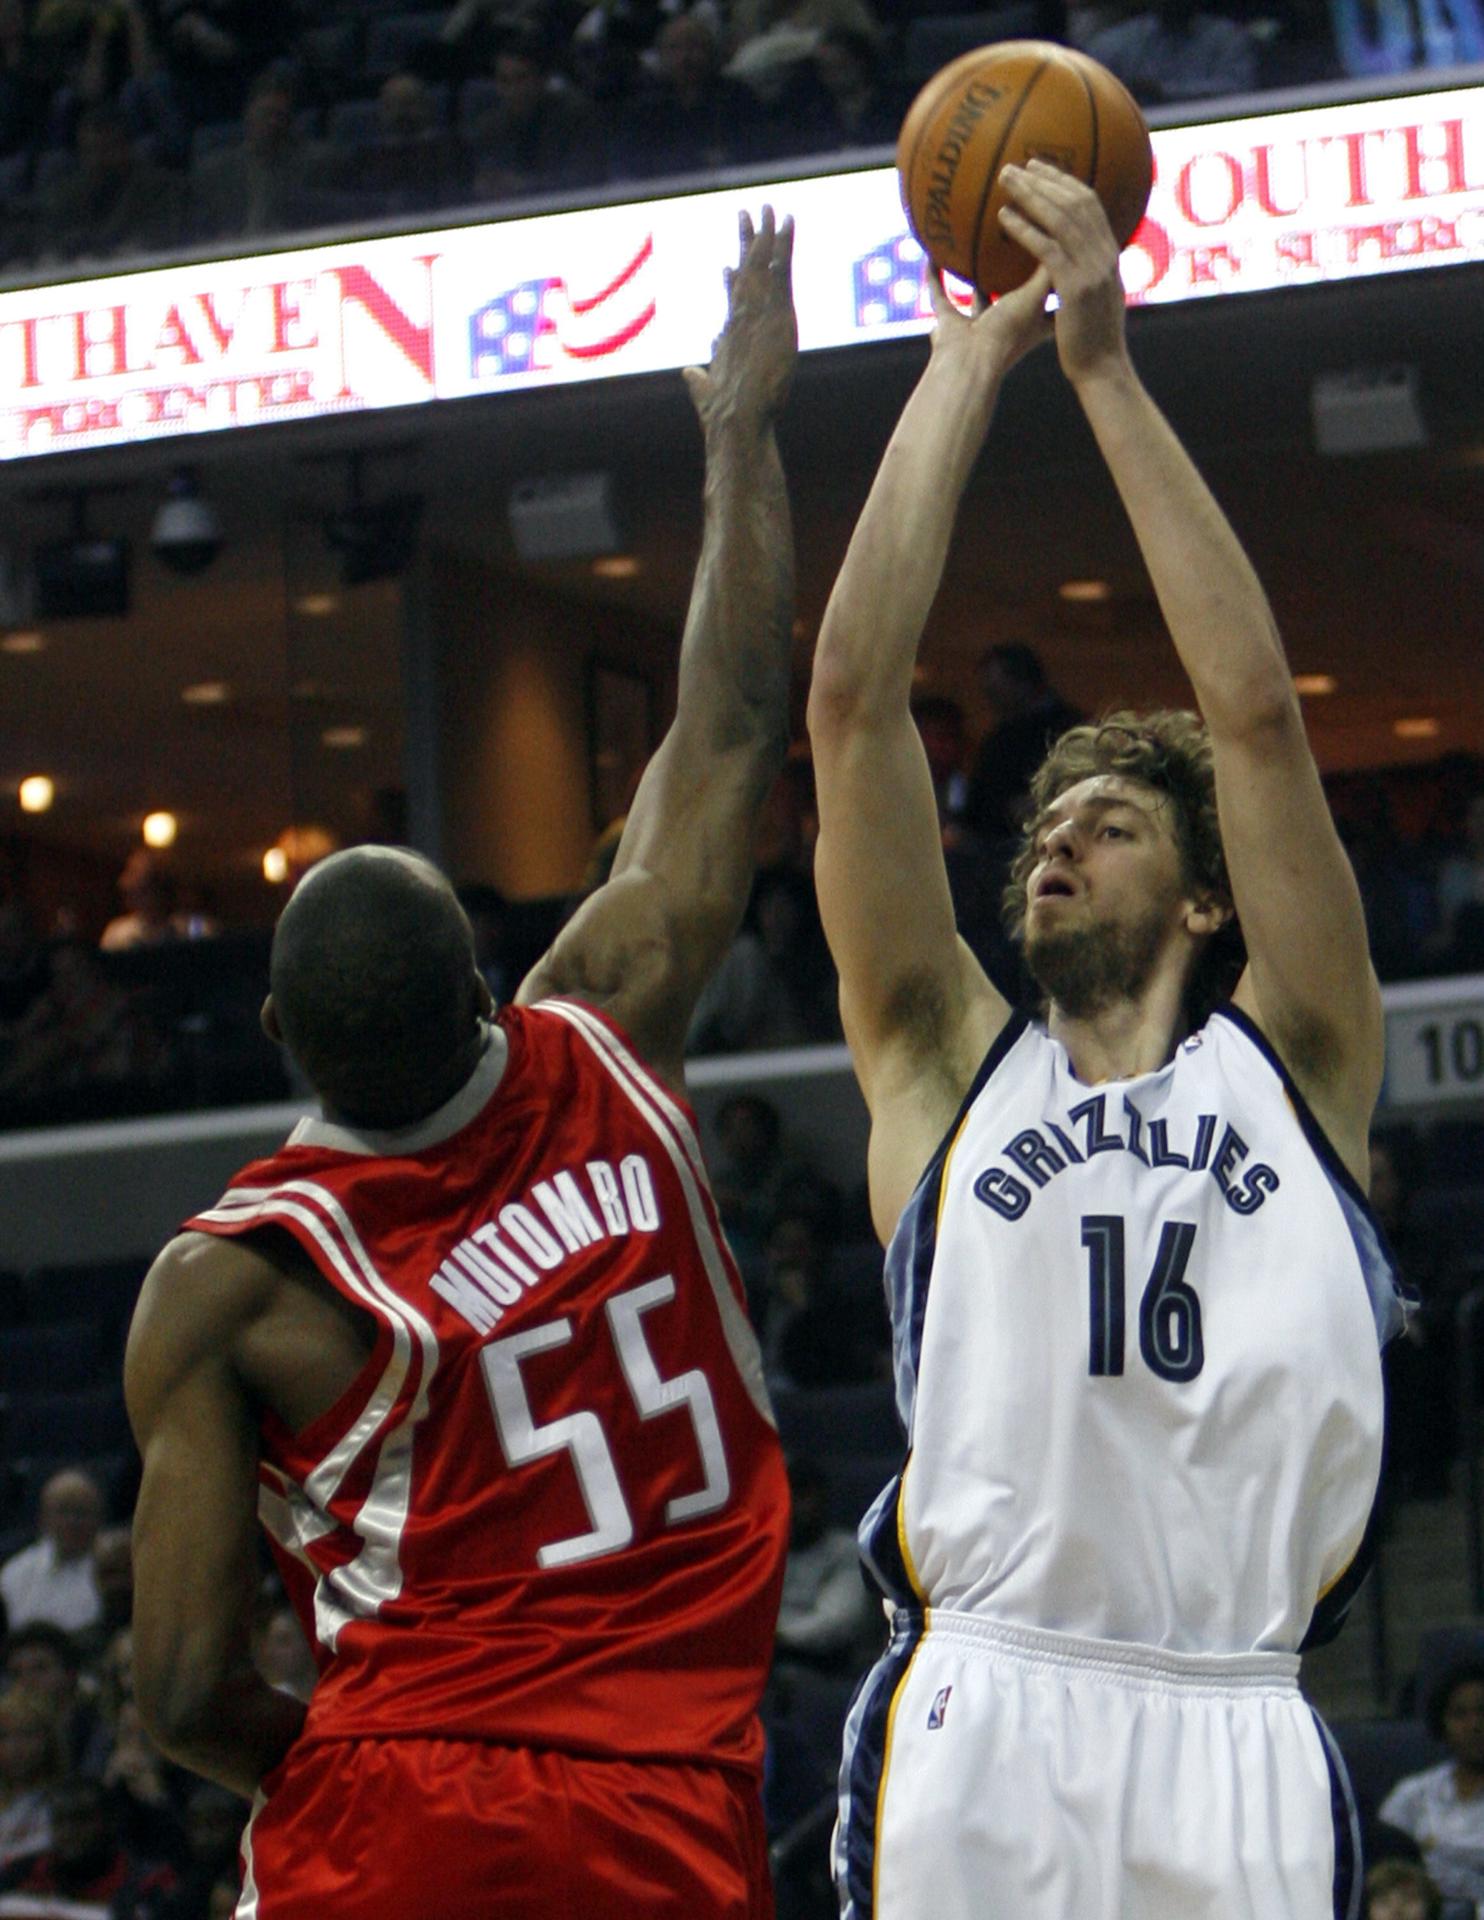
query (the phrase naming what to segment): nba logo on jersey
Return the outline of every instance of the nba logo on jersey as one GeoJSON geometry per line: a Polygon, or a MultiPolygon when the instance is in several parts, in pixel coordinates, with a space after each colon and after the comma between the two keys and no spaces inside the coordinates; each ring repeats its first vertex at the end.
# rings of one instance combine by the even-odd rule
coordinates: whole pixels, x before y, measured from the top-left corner
{"type": "Polygon", "coordinates": [[[953,1689],[951,1685],[946,1685],[939,1690],[932,1703],[927,1721],[927,1730],[939,1730],[944,1724],[948,1702],[953,1689]]]}

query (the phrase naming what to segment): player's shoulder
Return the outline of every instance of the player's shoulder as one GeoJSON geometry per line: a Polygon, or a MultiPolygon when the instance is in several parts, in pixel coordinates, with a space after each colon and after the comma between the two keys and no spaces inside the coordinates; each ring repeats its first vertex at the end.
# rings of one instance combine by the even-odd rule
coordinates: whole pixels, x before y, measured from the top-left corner
{"type": "Polygon", "coordinates": [[[148,1269],[141,1290],[130,1335],[130,1346],[166,1343],[195,1346],[219,1340],[229,1345],[239,1328],[261,1311],[283,1278],[282,1257],[253,1242],[187,1228],[166,1244],[148,1269]]]}

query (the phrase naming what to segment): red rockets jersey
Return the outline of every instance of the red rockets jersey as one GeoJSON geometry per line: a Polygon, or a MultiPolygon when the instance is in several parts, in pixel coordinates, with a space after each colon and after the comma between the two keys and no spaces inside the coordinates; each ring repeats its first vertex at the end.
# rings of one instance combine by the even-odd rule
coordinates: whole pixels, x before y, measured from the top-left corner
{"type": "Polygon", "coordinates": [[[245,1167],[218,1205],[187,1224],[227,1236],[272,1226],[290,1231],[328,1282],[379,1326],[376,1350],[360,1377],[330,1412],[296,1436],[270,1415],[263,1418],[259,1511],[321,1667],[305,1738],[444,1735],[607,1755],[760,1766],[756,1707],[770,1660],[788,1525],[786,1477],[740,1282],[721,1235],[689,1111],[643,1066],[611,1023],[571,1000],[502,1010],[477,1071],[449,1104],[413,1128],[382,1136],[306,1119],[276,1155],[245,1167]]]}

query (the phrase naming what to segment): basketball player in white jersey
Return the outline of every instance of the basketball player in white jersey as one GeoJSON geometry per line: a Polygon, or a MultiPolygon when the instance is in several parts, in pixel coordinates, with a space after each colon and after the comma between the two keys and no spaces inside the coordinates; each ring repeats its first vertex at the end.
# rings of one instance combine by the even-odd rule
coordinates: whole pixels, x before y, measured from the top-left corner
{"type": "Polygon", "coordinates": [[[1041,263],[1026,286],[966,319],[936,287],[932,355],[886,452],[822,623],[809,707],[819,798],[818,886],[854,1061],[871,1112],[870,1189],[887,1268],[906,1466],[862,1522],[863,1556],[895,1612],[891,1645],[860,1691],[847,1728],[835,1862],[843,1912],[853,1920],[1317,1920],[1358,1911],[1354,1814],[1329,1738],[1295,1690],[1299,1647],[1335,1626],[1358,1580],[1379,1468],[1382,1416],[1379,1348],[1399,1317],[1392,1270],[1361,1190],[1383,1059],[1382,1015],[1356,887],[1328,813],[1270,608],[1232,532],[1128,361],[1116,245],[1094,194],[1059,171],[1010,168],[1005,230],[1041,263]],[[1045,1019],[1018,1017],[956,936],[928,770],[908,712],[916,646],[938,586],[957,507],[1009,368],[1050,334],[1123,500],[1202,715],[1126,715],[1064,735],[1041,772],[1010,897],[1045,1019]]]}

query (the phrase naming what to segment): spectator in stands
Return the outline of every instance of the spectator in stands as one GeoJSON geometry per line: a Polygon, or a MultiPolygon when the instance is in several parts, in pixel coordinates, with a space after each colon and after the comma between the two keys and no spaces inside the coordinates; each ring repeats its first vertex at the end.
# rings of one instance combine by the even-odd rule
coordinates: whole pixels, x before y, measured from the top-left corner
{"type": "Polygon", "coordinates": [[[1109,67],[1143,103],[1179,101],[1251,92],[1257,81],[1257,43],[1243,20],[1233,14],[1192,8],[1188,0],[1158,0],[1156,5],[1139,5],[1136,0],[1122,14],[1086,33],[1078,42],[1082,50],[1109,67]]]}
{"type": "Polygon", "coordinates": [[[780,134],[774,145],[780,154],[794,155],[894,145],[907,104],[903,90],[890,83],[878,38],[853,27],[839,24],[819,34],[808,61],[789,82],[774,111],[780,134]]]}
{"type": "Polygon", "coordinates": [[[124,1845],[110,1809],[107,1793],[100,1780],[76,1775],[56,1785],[49,1797],[52,1839],[47,1850],[15,1862],[0,1877],[0,1892],[29,1898],[36,1904],[28,1908],[15,1901],[13,1911],[46,1912],[46,1902],[69,1902],[115,1920],[158,1920],[178,1883],[170,1867],[132,1853],[124,1845]]]}
{"type": "Polygon", "coordinates": [[[1450,1758],[1437,1766],[1404,1778],[1392,1790],[1380,1807],[1379,1819],[1411,1836],[1421,1848],[1428,1873],[1444,1897],[1484,1902],[1484,1663],[1473,1660],[1458,1663],[1441,1677],[1426,1705],[1425,1719],[1429,1731],[1448,1746],[1450,1758]]]}
{"type": "Polygon", "coordinates": [[[542,34],[528,31],[507,34],[495,54],[493,66],[494,105],[476,119],[466,135],[474,174],[474,193],[479,200],[499,201],[552,191],[565,191],[604,179],[606,165],[601,128],[593,107],[577,90],[559,83],[542,34]]]}
{"type": "Polygon", "coordinates": [[[28,1691],[41,1700],[58,1720],[70,1769],[94,1773],[102,1769],[111,1737],[94,1700],[81,1689],[82,1661],[77,1642],[64,1630],[47,1621],[37,1620],[10,1632],[4,1644],[4,1673],[7,1686],[28,1691]]]}
{"type": "Polygon", "coordinates": [[[379,212],[400,213],[426,211],[453,204],[467,197],[468,163],[459,137],[440,124],[437,99],[427,82],[413,72],[401,71],[387,76],[377,95],[377,129],[369,143],[325,150],[321,168],[322,184],[344,193],[358,193],[379,212]]]}
{"type": "Polygon", "coordinates": [[[834,1269],[832,1243],[813,1209],[780,1212],[768,1236],[758,1324],[766,1374],[777,1384],[805,1388],[859,1384],[881,1375],[886,1365],[885,1348],[871,1349],[860,1315],[844,1300],[834,1269]]]}
{"type": "Polygon", "coordinates": [[[242,118],[243,141],[208,152],[193,167],[191,177],[191,225],[198,238],[246,237],[283,232],[312,218],[316,209],[315,178],[324,169],[319,149],[296,128],[297,95],[292,80],[282,67],[275,67],[256,82],[242,118]]]}
{"type": "Polygon", "coordinates": [[[1437,895],[1440,920],[1439,963],[1446,972],[1484,971],[1484,792],[1470,799],[1465,813],[1463,844],[1443,860],[1438,871],[1437,895]]]}
{"type": "Polygon", "coordinates": [[[0,0],[0,155],[10,155],[39,144],[45,130],[51,90],[34,42],[26,0],[0,0]]]}
{"type": "Polygon", "coordinates": [[[978,747],[972,767],[963,812],[963,823],[993,846],[1019,834],[1031,777],[1044,758],[1049,743],[1068,728],[1080,723],[1084,715],[1062,698],[1049,681],[1040,658],[1030,647],[1020,644],[999,644],[989,648],[980,661],[981,684],[995,715],[995,724],[978,747]]]}
{"type": "Polygon", "coordinates": [[[1424,1499],[1441,1498],[1449,1492],[1449,1470],[1456,1453],[1456,1311],[1462,1294],[1449,1269],[1449,1251],[1436,1234],[1417,1229],[1409,1205],[1419,1177],[1415,1153],[1409,1153],[1406,1135],[1393,1139],[1378,1135],[1370,1143],[1370,1200],[1396,1258],[1403,1281],[1417,1296],[1418,1306],[1408,1316],[1404,1337],[1391,1342],[1382,1361],[1387,1385],[1388,1446],[1387,1465],[1393,1487],[1402,1494],[1424,1499]]]}
{"type": "Polygon", "coordinates": [[[267,1595],[255,1614],[251,1645],[253,1664],[268,1684],[301,1700],[309,1700],[318,1676],[316,1662],[292,1608],[283,1602],[281,1593],[274,1589],[267,1595]]]}
{"type": "Polygon", "coordinates": [[[793,1168],[783,1149],[782,1125],[777,1106],[759,1095],[742,1092],[727,1099],[716,1112],[714,1127],[717,1150],[711,1161],[712,1186],[724,1231],[744,1273],[750,1273],[761,1260],[771,1227],[779,1208],[784,1183],[793,1168]]]}
{"type": "Polygon", "coordinates": [[[765,103],[775,107],[811,61],[824,33],[840,30],[874,41],[880,37],[880,27],[866,0],[736,0],[729,17],[734,50],[725,71],[745,84],[765,103]]]}
{"type": "Polygon", "coordinates": [[[609,146],[610,176],[622,180],[696,173],[755,160],[767,151],[768,128],[756,95],[739,80],[722,74],[716,33],[698,9],[668,20],[656,38],[654,73],[626,104],[619,107],[609,146]]]}
{"type": "Polygon", "coordinates": [[[178,242],[184,230],[184,192],[182,179],[136,152],[129,120],[120,106],[104,100],[82,110],[77,125],[77,165],[41,193],[37,209],[36,255],[43,263],[112,257],[121,254],[164,251],[178,242]]]}
{"type": "Polygon", "coordinates": [[[17,1859],[43,1851],[51,1844],[49,1792],[66,1773],[66,1756],[57,1716],[42,1699],[25,1688],[17,1687],[0,1696],[0,1871],[17,1859]]]}
{"type": "Polygon", "coordinates": [[[53,1475],[43,1486],[39,1506],[39,1536],[33,1544],[11,1557],[0,1569],[0,1596],[5,1602],[13,1646],[17,1630],[36,1622],[46,1622],[71,1634],[92,1627],[102,1616],[102,1603],[95,1576],[93,1549],[104,1515],[103,1496],[95,1480],[81,1469],[67,1468],[53,1475]]]}
{"type": "Polygon", "coordinates": [[[156,855],[141,847],[130,852],[118,877],[117,886],[125,911],[107,923],[99,941],[102,951],[118,951],[165,944],[173,940],[212,936],[219,930],[211,917],[179,907],[175,880],[156,855]]]}
{"type": "Polygon", "coordinates": [[[836,978],[821,933],[813,890],[807,878],[790,868],[780,868],[758,875],[745,924],[697,1005],[688,1045],[692,1053],[750,1051],[806,1045],[840,1038],[836,978]]]}
{"type": "Polygon", "coordinates": [[[1399,73],[1422,67],[1451,67],[1484,61],[1484,11],[1477,0],[1449,0],[1445,6],[1436,0],[1392,0],[1392,4],[1379,6],[1360,0],[1331,0],[1331,26],[1343,70],[1347,75],[1367,77],[1399,73]]]}
{"type": "Polygon", "coordinates": [[[183,1862],[189,1853],[186,1830],[168,1783],[177,1770],[168,1767],[146,1734],[136,1703],[127,1699],[120,1707],[112,1746],[100,1775],[107,1793],[110,1816],[123,1845],[132,1853],[143,1858],[183,1862]]]}
{"type": "Polygon", "coordinates": [[[241,118],[253,79],[293,42],[293,0],[155,0],[164,52],[178,81],[179,92],[195,125],[241,118]]]}
{"type": "Polygon", "coordinates": [[[117,1635],[131,1625],[134,1593],[131,1529],[127,1526],[114,1526],[101,1529],[93,1546],[94,1578],[102,1608],[99,1624],[104,1648],[111,1645],[117,1635]]]}
{"type": "MultiPolygon", "coordinates": [[[[153,139],[155,157],[173,164],[185,154],[186,130],[169,70],[159,58],[148,15],[140,0],[108,0],[89,11],[84,37],[76,37],[76,54],[63,81],[53,90],[46,135],[50,145],[70,145],[74,142],[79,114],[90,105],[113,101],[125,116],[131,135],[153,139]]],[[[38,13],[38,34],[48,21],[59,20],[74,31],[82,19],[68,0],[53,0],[38,13]]]]}
{"type": "Polygon", "coordinates": [[[967,752],[967,741],[963,711],[957,701],[942,695],[923,695],[912,698],[910,710],[928,762],[940,824],[945,827],[962,813],[967,800],[968,784],[964,768],[967,752]]]}
{"type": "Polygon", "coordinates": [[[181,1888],[168,1908],[167,1920],[210,1920],[217,1910],[214,1904],[215,1889],[225,1884],[229,1895],[222,1912],[222,1920],[229,1920],[236,1906],[239,1890],[237,1870],[238,1849],[249,1808],[240,1798],[215,1783],[198,1781],[190,1792],[186,1808],[187,1855],[181,1865],[181,1888]]]}
{"type": "Polygon", "coordinates": [[[1397,831],[1390,795],[1379,780],[1373,780],[1354,790],[1339,822],[1340,833],[1350,859],[1361,894],[1373,962],[1381,980],[1407,979],[1422,969],[1429,946],[1436,948],[1435,927],[1437,911],[1433,887],[1397,831]]]}
{"type": "Polygon", "coordinates": [[[792,1498],[789,1545],[776,1635],[777,1659],[836,1674],[851,1671],[861,1665],[866,1646],[881,1617],[862,1580],[857,1542],[853,1531],[830,1522],[828,1477],[817,1462],[793,1454],[787,1464],[792,1498]]]}
{"type": "Polygon", "coordinates": [[[1383,1860],[1371,1868],[1365,1879],[1363,1920],[1441,1920],[1443,1905],[1441,1896],[1425,1870],[1414,1862],[1401,1860],[1383,1860]]]}
{"type": "Polygon", "coordinates": [[[93,949],[75,938],[55,943],[48,954],[48,985],[7,1037],[8,1044],[0,1060],[0,1099],[21,1102],[44,1099],[105,1083],[145,1083],[163,1075],[168,1052],[159,1034],[144,1019],[130,997],[108,980],[93,949]]]}

